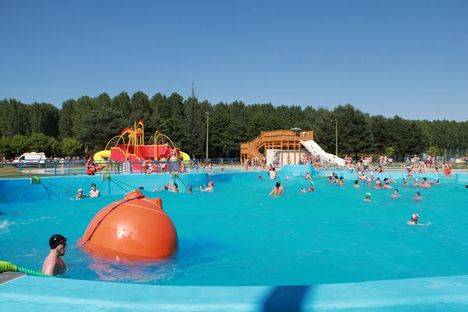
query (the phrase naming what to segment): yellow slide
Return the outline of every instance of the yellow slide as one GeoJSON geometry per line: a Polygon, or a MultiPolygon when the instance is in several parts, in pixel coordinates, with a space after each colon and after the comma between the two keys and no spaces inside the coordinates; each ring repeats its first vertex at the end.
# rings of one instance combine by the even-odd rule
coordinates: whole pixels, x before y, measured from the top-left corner
{"type": "Polygon", "coordinates": [[[109,161],[110,155],[111,155],[111,151],[109,150],[102,150],[104,151],[100,151],[94,154],[93,159],[94,162],[97,163],[104,163],[108,161],[109,161]]]}
{"type": "Polygon", "coordinates": [[[187,163],[188,162],[190,161],[190,157],[187,153],[180,151],[180,155],[182,156],[183,162],[187,163]]]}

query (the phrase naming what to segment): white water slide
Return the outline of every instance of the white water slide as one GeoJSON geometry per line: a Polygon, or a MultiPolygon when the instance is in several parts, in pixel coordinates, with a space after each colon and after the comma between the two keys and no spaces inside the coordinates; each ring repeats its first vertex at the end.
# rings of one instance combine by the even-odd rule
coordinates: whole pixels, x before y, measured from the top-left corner
{"type": "Polygon", "coordinates": [[[310,152],[312,156],[316,157],[319,156],[322,163],[323,164],[328,165],[332,165],[340,167],[344,167],[345,165],[345,161],[341,158],[340,158],[335,155],[326,152],[313,140],[309,140],[305,141],[301,141],[301,144],[310,152]]]}

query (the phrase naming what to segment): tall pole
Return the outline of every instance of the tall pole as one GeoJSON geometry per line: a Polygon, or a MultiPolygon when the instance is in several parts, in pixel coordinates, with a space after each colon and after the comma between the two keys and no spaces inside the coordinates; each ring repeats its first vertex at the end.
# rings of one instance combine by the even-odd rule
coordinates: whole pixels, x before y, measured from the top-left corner
{"type": "Polygon", "coordinates": [[[208,156],[209,156],[208,152],[209,150],[209,112],[206,112],[206,161],[208,161],[208,156]]]}
{"type": "Polygon", "coordinates": [[[338,156],[338,128],[337,119],[335,119],[335,155],[338,156]]]}

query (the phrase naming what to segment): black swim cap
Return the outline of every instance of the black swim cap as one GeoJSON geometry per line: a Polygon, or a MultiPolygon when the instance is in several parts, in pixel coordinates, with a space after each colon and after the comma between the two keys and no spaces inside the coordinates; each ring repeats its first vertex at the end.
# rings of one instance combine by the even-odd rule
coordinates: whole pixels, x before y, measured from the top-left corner
{"type": "Polygon", "coordinates": [[[60,234],[55,234],[51,236],[49,240],[49,245],[51,249],[54,249],[61,244],[66,242],[67,240],[67,238],[60,234]]]}
{"type": "Polygon", "coordinates": [[[276,182],[275,186],[276,184],[276,187],[280,187],[280,182],[276,182]]]}

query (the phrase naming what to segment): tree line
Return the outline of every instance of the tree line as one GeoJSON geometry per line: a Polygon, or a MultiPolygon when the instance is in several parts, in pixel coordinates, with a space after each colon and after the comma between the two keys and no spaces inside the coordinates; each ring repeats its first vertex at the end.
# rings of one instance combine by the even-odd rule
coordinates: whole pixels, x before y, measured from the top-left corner
{"type": "Polygon", "coordinates": [[[209,157],[239,157],[240,143],[252,140],[262,131],[298,127],[305,130],[313,130],[315,139],[325,150],[333,153],[335,148],[335,121],[338,126],[339,155],[357,156],[362,153],[377,154],[386,153],[398,158],[429,151],[438,155],[445,149],[457,149],[466,150],[468,142],[468,121],[459,122],[444,120],[410,120],[395,116],[390,118],[379,115],[372,116],[357,109],[350,104],[337,106],[333,109],[265,104],[257,104],[247,105],[239,101],[214,104],[191,97],[185,99],[175,92],[168,96],[158,93],[150,98],[143,92],[137,92],[130,96],[123,92],[112,98],[106,92],[96,97],[85,96],[65,101],[60,109],[51,104],[41,103],[25,104],[13,99],[0,100],[0,153],[8,159],[28,151],[44,151],[49,156],[89,156],[93,152],[104,148],[108,140],[138,120],[145,120],[146,140],[157,130],[169,136],[176,145],[193,157],[200,158],[205,157],[205,143],[207,115],[209,119],[209,157]]]}

